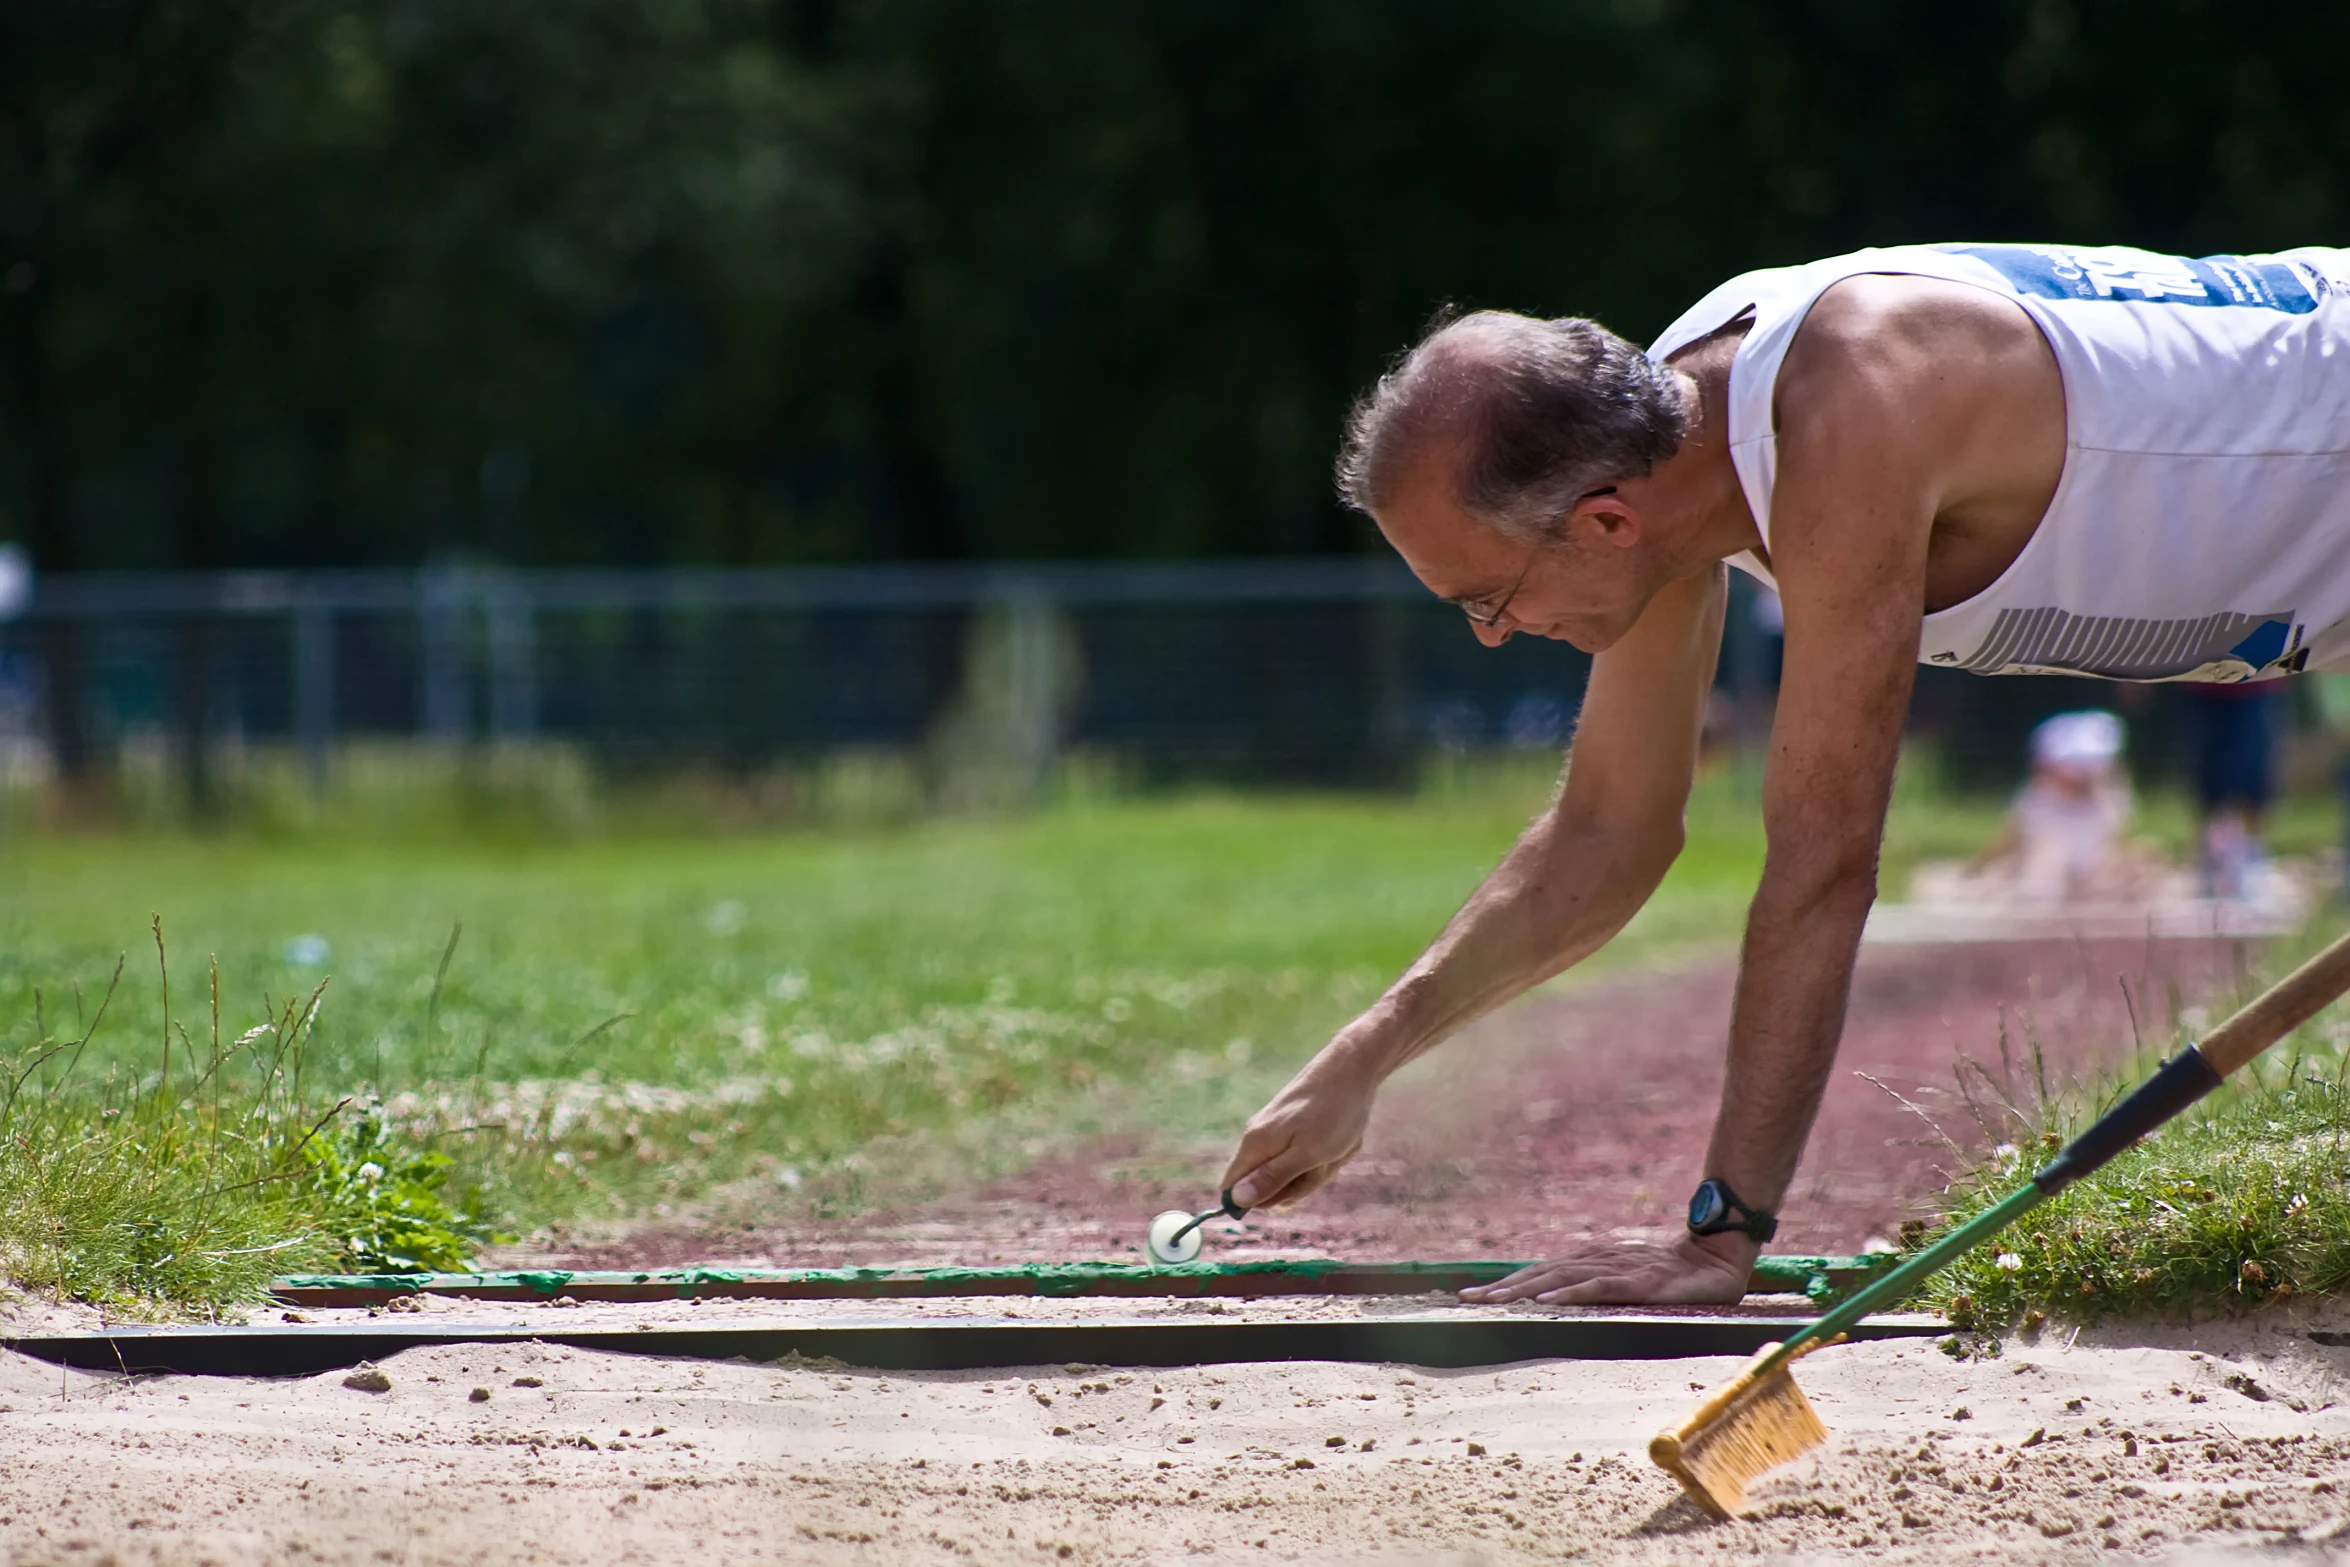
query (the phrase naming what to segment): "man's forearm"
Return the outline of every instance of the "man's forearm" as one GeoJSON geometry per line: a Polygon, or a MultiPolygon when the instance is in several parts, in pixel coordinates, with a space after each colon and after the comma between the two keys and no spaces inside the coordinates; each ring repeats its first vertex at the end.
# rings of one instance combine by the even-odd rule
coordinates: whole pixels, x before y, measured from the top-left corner
{"type": "Polygon", "coordinates": [[[1602,943],[1645,899],[1678,846],[1677,824],[1668,849],[1653,824],[1628,823],[1616,833],[1565,832],[1555,810],[1528,831],[1429,949],[1382,999],[1325,1045],[1249,1123],[1224,1177],[1236,1200],[1249,1206],[1297,1199],[1321,1185],[1361,1147],[1376,1093],[1387,1076],[1462,1025],[1602,943]]]}
{"type": "Polygon", "coordinates": [[[1579,961],[1606,943],[1647,900],[1681,846],[1678,819],[1612,833],[1563,820],[1554,812],[1531,827],[1427,950],[1369,1011],[1340,1033],[1331,1048],[1353,1068],[1385,1077],[1473,1020],[1579,961]]]}
{"type": "Polygon", "coordinates": [[[1725,1181],[1740,1198],[1762,1209],[1776,1211],[1790,1185],[1834,1065],[1859,939],[1874,895],[1874,876],[1860,871],[1808,879],[1766,874],[1750,915],[1733,1012],[1722,1100],[1707,1157],[1706,1173],[1725,1181]]]}
{"type": "Polygon", "coordinates": [[[1558,799],[1529,829],[1417,962],[1329,1047],[1349,1077],[1386,1075],[1472,1021],[1590,954],[1613,937],[1652,894],[1683,845],[1683,821],[1727,598],[1725,572],[1718,565],[1668,583],[1658,591],[1629,633],[1596,657],[1577,721],[1573,752],[1558,799]]]}
{"type": "Polygon", "coordinates": [[[1651,894],[1682,846],[1682,821],[1718,641],[1725,590],[1719,567],[1664,584],[1627,634],[1595,658],[1578,719],[1572,761],[1558,796],[1415,963],[1369,1010],[1338,1032],[1251,1120],[1227,1169],[1226,1181],[1243,1204],[1297,1200],[1326,1183],[1362,1146],[1378,1090],[1387,1076],[1472,1020],[1583,957],[1613,936],[1651,894]]]}

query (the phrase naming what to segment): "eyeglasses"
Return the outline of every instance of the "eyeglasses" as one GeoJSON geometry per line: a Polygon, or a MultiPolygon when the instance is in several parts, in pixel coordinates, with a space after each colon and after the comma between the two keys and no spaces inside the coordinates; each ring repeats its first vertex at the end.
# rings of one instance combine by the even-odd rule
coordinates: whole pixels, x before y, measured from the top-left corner
{"type": "Polygon", "coordinates": [[[1500,629],[1510,605],[1523,585],[1534,562],[1534,554],[1529,551],[1525,565],[1517,578],[1495,606],[1487,610],[1472,602],[1462,602],[1458,606],[1473,626],[1489,629],[1500,629]]]}
{"type": "MultiPolygon", "coordinates": [[[[1518,577],[1494,607],[1488,610],[1473,602],[1462,602],[1457,605],[1473,626],[1488,629],[1504,629],[1502,623],[1512,602],[1529,576],[1536,557],[1535,552],[1530,550],[1518,577]]],[[[1614,493],[1617,486],[1609,485],[1584,493],[1576,502],[1614,493]]]]}

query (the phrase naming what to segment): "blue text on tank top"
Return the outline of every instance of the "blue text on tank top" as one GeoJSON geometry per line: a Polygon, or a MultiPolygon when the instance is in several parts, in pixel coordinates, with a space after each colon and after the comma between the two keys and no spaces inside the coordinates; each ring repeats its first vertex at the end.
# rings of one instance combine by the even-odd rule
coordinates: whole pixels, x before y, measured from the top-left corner
{"type": "Polygon", "coordinates": [[[1999,271],[2019,294],[2062,300],[2106,300],[2198,306],[2241,306],[2303,314],[2315,311],[2318,303],[2295,268],[2281,262],[2230,255],[2191,259],[2120,247],[2075,248],[2058,246],[1946,244],[1930,248],[1977,258],[1999,271]]]}

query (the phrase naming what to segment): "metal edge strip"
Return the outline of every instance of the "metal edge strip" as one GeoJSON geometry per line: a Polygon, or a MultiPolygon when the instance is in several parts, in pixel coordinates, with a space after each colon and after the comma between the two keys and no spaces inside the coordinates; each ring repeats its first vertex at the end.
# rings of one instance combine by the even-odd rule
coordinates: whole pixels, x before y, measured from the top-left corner
{"type": "MultiPolygon", "coordinates": [[[[0,1341],[20,1353],[77,1368],[121,1373],[284,1377],[314,1375],[432,1345],[537,1343],[654,1356],[770,1362],[796,1356],[875,1370],[966,1370],[1059,1364],[1159,1367],[1241,1362],[1323,1360],[1459,1368],[1546,1359],[1639,1360],[1748,1355],[1802,1325],[1797,1317],[1526,1317],[1326,1322],[1164,1323],[957,1323],[655,1328],[570,1331],[419,1325],[116,1329],[104,1333],[36,1336],[0,1341]]],[[[1923,1319],[1879,1319],[1856,1326],[1854,1339],[1924,1337],[1949,1331],[1923,1319]]]]}

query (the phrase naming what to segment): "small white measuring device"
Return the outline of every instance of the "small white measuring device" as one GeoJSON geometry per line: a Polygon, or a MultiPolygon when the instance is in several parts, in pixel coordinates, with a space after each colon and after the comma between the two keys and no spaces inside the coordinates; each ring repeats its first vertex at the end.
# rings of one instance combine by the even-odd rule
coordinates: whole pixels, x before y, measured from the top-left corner
{"type": "Polygon", "coordinates": [[[1169,1210],[1158,1215],[1151,1221],[1146,1237],[1146,1250],[1153,1261],[1164,1266],[1175,1266],[1193,1261],[1200,1255],[1205,1241],[1200,1229],[1207,1221],[1220,1217],[1241,1218],[1248,1210],[1234,1202],[1230,1189],[1225,1189],[1221,1206],[1194,1215],[1184,1210],[1169,1210]]]}

